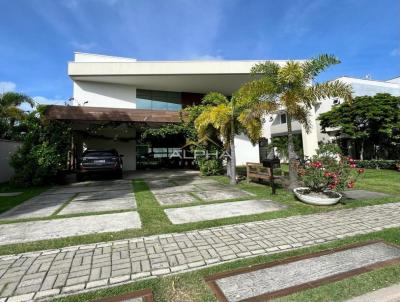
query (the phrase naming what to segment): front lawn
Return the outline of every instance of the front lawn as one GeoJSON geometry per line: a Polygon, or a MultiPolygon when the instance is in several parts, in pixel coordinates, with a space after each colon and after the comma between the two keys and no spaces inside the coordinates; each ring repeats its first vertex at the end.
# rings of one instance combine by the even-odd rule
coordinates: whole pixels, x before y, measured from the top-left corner
{"type": "MultiPolygon", "coordinates": [[[[270,255],[256,257],[223,264],[196,271],[176,275],[149,279],[129,284],[68,297],[57,299],[54,301],[63,302],[75,302],[92,301],[101,297],[119,295],[132,291],[147,288],[151,288],[154,295],[154,301],[161,302],[213,302],[217,301],[213,294],[204,281],[204,277],[212,275],[216,273],[249,266],[270,262],[288,257],[301,255],[338,247],[353,243],[379,239],[398,244],[400,244],[400,228],[395,228],[373,233],[349,238],[322,245],[270,255]]],[[[278,302],[328,302],[330,301],[335,302],[342,301],[351,297],[355,296],[400,282],[400,265],[394,265],[329,284],[312,289],[296,293],[289,296],[274,300],[278,302]]]]}
{"type": "MultiPolygon", "coordinates": [[[[177,225],[173,225],[168,219],[163,209],[176,206],[160,206],[146,184],[143,180],[138,179],[133,181],[138,209],[142,222],[142,229],[134,229],[111,233],[104,233],[33,242],[32,243],[16,244],[0,246],[0,254],[11,254],[46,249],[57,248],[74,245],[107,241],[159,234],[176,232],[180,232],[232,224],[286,217],[296,215],[302,215],[363,206],[399,201],[398,196],[383,198],[366,200],[352,201],[327,207],[306,205],[296,200],[292,193],[281,188],[277,190],[277,195],[272,195],[270,186],[253,183],[241,182],[238,187],[256,195],[257,196],[246,199],[268,199],[276,201],[288,206],[288,208],[280,211],[272,212],[207,221],[177,225]]],[[[400,173],[388,170],[366,170],[366,172],[360,180],[356,188],[360,188],[395,194],[400,194],[400,173]]],[[[29,194],[38,194],[44,189],[27,189],[26,193],[19,198],[19,203],[29,194]]],[[[212,178],[228,185],[229,181],[228,178],[224,176],[214,176],[212,178]]],[[[48,217],[42,219],[57,219],[75,216],[77,215],[65,215],[57,217],[55,216],[48,217]]],[[[14,203],[15,198],[3,197],[0,201],[5,200],[7,204],[14,203]]],[[[206,203],[199,201],[183,206],[188,206],[202,204],[206,203]]],[[[95,215],[101,213],[86,213],[81,215],[95,215]]],[[[0,223],[12,223],[9,221],[3,221],[0,223]]],[[[33,220],[39,220],[42,218],[36,218],[33,220]]]]}
{"type": "Polygon", "coordinates": [[[16,187],[11,185],[7,183],[0,183],[0,193],[18,192],[22,192],[22,194],[15,196],[10,196],[6,197],[4,196],[0,196],[0,214],[7,211],[12,208],[33,197],[39,194],[48,188],[42,187],[30,187],[26,188],[16,187]]]}

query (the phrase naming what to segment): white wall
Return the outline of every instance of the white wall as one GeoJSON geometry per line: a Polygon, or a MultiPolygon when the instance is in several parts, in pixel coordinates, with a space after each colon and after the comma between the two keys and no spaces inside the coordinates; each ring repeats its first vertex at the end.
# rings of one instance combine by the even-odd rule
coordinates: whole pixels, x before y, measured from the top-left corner
{"type": "Polygon", "coordinates": [[[73,87],[73,106],[98,107],[121,108],[136,109],[136,88],[132,86],[126,85],[113,84],[96,82],[75,81],[73,87]]]}
{"type": "Polygon", "coordinates": [[[4,140],[0,140],[0,182],[5,182],[9,180],[14,174],[14,170],[9,164],[10,157],[17,149],[21,144],[19,142],[4,140]]]}
{"type": "Polygon", "coordinates": [[[258,144],[257,144],[253,146],[248,137],[243,134],[240,135],[236,136],[235,137],[235,145],[236,165],[245,165],[247,161],[248,162],[254,162],[258,163],[259,161],[259,148],[258,144]]]}
{"type": "Polygon", "coordinates": [[[88,138],[83,140],[84,143],[88,149],[102,150],[107,149],[116,149],[119,154],[124,154],[123,161],[123,170],[125,171],[136,170],[136,141],[130,141],[126,142],[118,141],[113,141],[105,139],[93,138],[88,138]]]}

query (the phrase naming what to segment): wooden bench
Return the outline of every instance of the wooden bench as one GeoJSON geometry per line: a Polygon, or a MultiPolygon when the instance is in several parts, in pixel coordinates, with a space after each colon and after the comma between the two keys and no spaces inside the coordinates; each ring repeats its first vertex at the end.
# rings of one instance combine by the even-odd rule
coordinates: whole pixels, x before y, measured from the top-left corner
{"type": "Polygon", "coordinates": [[[272,194],[275,194],[276,191],[275,182],[276,179],[281,179],[284,177],[282,176],[275,176],[272,169],[268,167],[264,167],[262,164],[258,163],[247,162],[246,164],[247,180],[249,182],[252,180],[257,179],[258,181],[263,180],[264,180],[268,181],[271,185],[272,190],[272,194]]]}

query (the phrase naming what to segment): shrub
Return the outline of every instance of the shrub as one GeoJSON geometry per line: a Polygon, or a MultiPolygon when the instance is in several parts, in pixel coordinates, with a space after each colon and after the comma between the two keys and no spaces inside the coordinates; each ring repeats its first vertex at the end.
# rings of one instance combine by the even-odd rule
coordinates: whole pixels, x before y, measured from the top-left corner
{"type": "Polygon", "coordinates": [[[400,162],[399,161],[393,160],[357,160],[356,163],[357,167],[360,168],[382,169],[396,169],[396,164],[400,162]]]}
{"type": "Polygon", "coordinates": [[[198,164],[201,175],[206,176],[216,175],[220,175],[222,173],[222,169],[223,169],[221,160],[215,159],[197,159],[197,164],[198,164]]]}
{"type": "Polygon", "coordinates": [[[11,156],[10,163],[15,171],[15,175],[12,181],[19,185],[42,185],[55,182],[60,171],[66,169],[68,158],[68,152],[70,148],[70,140],[71,130],[68,123],[56,121],[43,121],[38,112],[32,112],[24,122],[27,132],[22,138],[22,144],[18,150],[11,156]]]}
{"type": "Polygon", "coordinates": [[[334,154],[325,150],[319,150],[315,156],[303,166],[298,168],[298,172],[305,186],[309,187],[314,192],[321,192],[329,190],[334,191],[343,191],[347,188],[354,188],[357,179],[360,174],[364,173],[364,168],[357,168],[354,160],[339,154],[334,154]]]}

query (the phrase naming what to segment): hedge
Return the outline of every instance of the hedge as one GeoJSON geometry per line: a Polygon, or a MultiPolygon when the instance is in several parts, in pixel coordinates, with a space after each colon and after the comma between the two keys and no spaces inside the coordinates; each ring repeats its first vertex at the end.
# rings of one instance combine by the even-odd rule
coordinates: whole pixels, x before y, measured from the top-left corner
{"type": "Polygon", "coordinates": [[[357,160],[356,163],[357,167],[360,168],[382,169],[397,169],[396,167],[396,163],[400,165],[400,161],[398,160],[357,160]]]}

